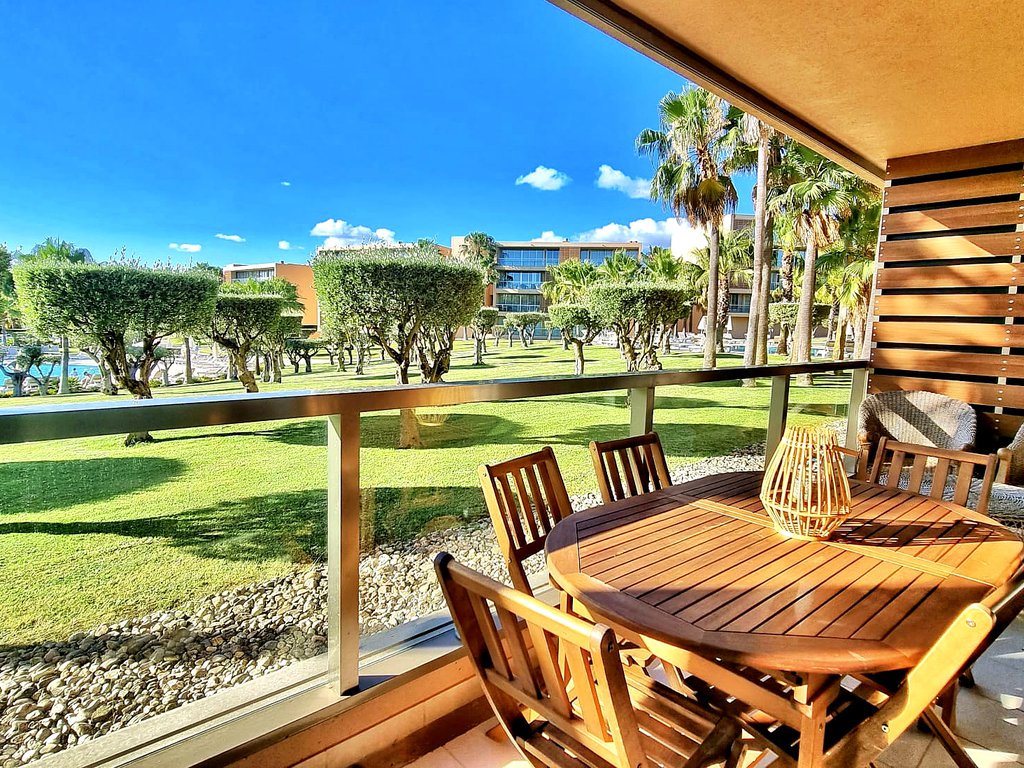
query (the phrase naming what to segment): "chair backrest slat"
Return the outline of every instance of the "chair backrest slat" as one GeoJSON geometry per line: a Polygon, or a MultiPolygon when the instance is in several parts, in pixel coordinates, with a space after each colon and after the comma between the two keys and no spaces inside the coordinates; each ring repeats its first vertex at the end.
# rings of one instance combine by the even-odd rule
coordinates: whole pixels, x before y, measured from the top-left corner
{"type": "Polygon", "coordinates": [[[986,515],[992,485],[995,480],[998,463],[996,454],[981,454],[896,442],[884,437],[878,443],[869,478],[870,482],[878,483],[884,469],[886,473],[885,486],[894,489],[899,488],[906,472],[906,463],[911,462],[905,490],[920,494],[925,479],[930,478],[929,497],[937,499],[947,498],[947,491],[952,475],[955,479],[949,500],[962,506],[968,506],[972,489],[972,481],[980,474],[976,511],[986,515]]]}
{"type": "MultiPolygon", "coordinates": [[[[647,768],[650,764],[641,743],[640,732],[627,687],[614,634],[608,626],[594,625],[551,607],[457,563],[444,552],[435,559],[435,568],[454,620],[487,695],[501,724],[514,743],[527,750],[555,750],[557,744],[565,744],[568,752],[585,755],[588,766],[595,757],[615,768],[647,768]],[[481,630],[481,624],[489,624],[496,633],[493,614],[485,606],[493,606],[501,624],[502,634],[512,659],[511,679],[493,664],[494,657],[482,640],[490,632],[481,630]],[[535,738],[523,711],[532,711],[548,722],[543,740],[535,738]],[[479,601],[485,610],[473,610],[474,601],[479,601]],[[560,654],[566,661],[564,669],[558,664],[560,654]],[[527,648],[525,639],[529,638],[533,654],[527,648]]],[[[571,754],[550,765],[580,765],[571,754]]]]}
{"type": "Polygon", "coordinates": [[[493,524],[500,549],[508,567],[512,583],[517,589],[532,594],[524,564],[525,558],[542,549],[547,535],[556,524],[572,512],[570,501],[552,449],[546,447],[540,451],[493,465],[480,465],[479,474],[486,504],[493,524]]]}
{"type": "Polygon", "coordinates": [[[603,501],[607,503],[671,486],[671,479],[661,442],[656,431],[642,435],[616,440],[591,442],[590,449],[593,463],[603,501]]]}

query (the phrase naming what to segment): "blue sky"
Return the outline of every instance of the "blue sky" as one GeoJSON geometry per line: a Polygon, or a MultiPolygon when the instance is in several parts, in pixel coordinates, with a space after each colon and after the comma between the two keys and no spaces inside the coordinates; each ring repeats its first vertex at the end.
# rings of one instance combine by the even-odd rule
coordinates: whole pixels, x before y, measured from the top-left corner
{"type": "MultiPolygon", "coordinates": [[[[303,261],[327,237],[362,241],[370,231],[407,242],[425,236],[447,244],[451,236],[482,229],[499,239],[639,235],[648,242],[665,242],[671,215],[641,196],[651,164],[634,153],[633,140],[642,128],[655,125],[657,100],[684,80],[542,0],[495,3],[458,2],[326,3],[296,2],[61,3],[0,1],[8,45],[0,47],[0,101],[5,109],[0,149],[0,240],[27,249],[51,234],[88,248],[101,261],[123,246],[146,261],[262,262],[276,260],[303,261]]],[[[750,210],[750,179],[741,179],[740,209],[750,210]]]]}

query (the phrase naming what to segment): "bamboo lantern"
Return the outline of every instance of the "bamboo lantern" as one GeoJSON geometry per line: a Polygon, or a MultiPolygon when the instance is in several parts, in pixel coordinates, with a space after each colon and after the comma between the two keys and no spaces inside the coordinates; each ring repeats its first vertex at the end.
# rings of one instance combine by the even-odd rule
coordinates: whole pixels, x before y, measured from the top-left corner
{"type": "Polygon", "coordinates": [[[792,427],[787,429],[764,474],[760,498],[777,530],[786,535],[803,540],[827,539],[850,513],[850,489],[836,435],[832,430],[801,427],[792,427]]]}

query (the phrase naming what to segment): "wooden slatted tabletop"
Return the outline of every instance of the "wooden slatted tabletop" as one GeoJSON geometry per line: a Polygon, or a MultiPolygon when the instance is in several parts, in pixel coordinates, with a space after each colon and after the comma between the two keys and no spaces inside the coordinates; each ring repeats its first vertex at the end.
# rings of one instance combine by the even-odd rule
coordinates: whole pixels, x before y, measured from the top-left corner
{"type": "Polygon", "coordinates": [[[1021,567],[1024,541],[994,521],[947,502],[852,481],[853,514],[828,542],[800,541],[776,533],[759,500],[761,472],[717,475],[575,514],[559,523],[547,538],[547,561],[553,581],[598,617],[627,634],[760,669],[836,675],[912,667],[965,605],[982,600],[1021,567]]]}

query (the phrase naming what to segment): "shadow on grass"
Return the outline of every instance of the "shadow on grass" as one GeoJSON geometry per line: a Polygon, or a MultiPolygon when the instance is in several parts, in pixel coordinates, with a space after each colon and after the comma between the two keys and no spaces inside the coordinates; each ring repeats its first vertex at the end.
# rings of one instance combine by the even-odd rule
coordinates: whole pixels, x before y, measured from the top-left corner
{"type": "MultiPolygon", "coordinates": [[[[766,428],[762,426],[742,426],[726,424],[686,423],[658,423],[656,419],[654,428],[658,432],[667,455],[703,458],[724,455],[734,450],[765,441],[766,428]]],[[[563,434],[549,437],[542,441],[558,445],[587,445],[591,440],[604,441],[629,437],[629,423],[609,424],[595,424],[569,429],[563,434]]]]}
{"type": "MultiPolygon", "coordinates": [[[[327,512],[327,490],[312,490],[277,493],[223,501],[217,504],[172,515],[108,521],[26,522],[0,523],[0,535],[19,534],[67,535],[74,536],[107,535],[160,540],[170,547],[181,548],[199,557],[233,561],[259,561],[282,558],[301,564],[323,561],[326,556],[327,512]]],[[[484,514],[484,503],[480,489],[467,487],[381,487],[362,490],[361,531],[364,549],[383,543],[407,540],[428,531],[451,527],[484,514]]]]}
{"type": "Polygon", "coordinates": [[[46,461],[8,462],[0,463],[0,496],[3,500],[0,515],[40,512],[82,504],[100,502],[165,483],[182,474],[186,468],[184,462],[174,459],[125,455],[117,458],[88,458],[46,461]]]}

